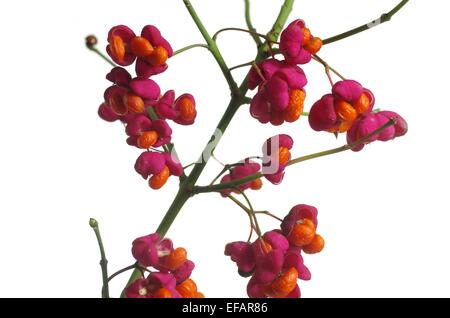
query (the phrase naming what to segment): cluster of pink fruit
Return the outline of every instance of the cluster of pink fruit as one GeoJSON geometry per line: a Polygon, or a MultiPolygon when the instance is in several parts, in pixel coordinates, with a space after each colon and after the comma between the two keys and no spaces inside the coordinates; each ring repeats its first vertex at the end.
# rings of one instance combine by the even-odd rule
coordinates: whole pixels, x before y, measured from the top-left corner
{"type": "Polygon", "coordinates": [[[240,276],[251,277],[246,291],[251,298],[264,298],[268,297],[277,298],[300,298],[300,289],[297,283],[297,279],[306,280],[311,279],[311,273],[303,262],[302,251],[308,254],[313,254],[321,252],[325,243],[322,237],[316,233],[318,212],[315,207],[301,204],[292,208],[281,224],[281,230],[274,230],[266,233],[252,243],[246,242],[235,242],[227,244],[224,252],[237,264],[240,276]]]}
{"type": "Polygon", "coordinates": [[[196,283],[190,277],[191,273],[195,266],[193,262],[187,259],[187,251],[181,247],[174,249],[171,239],[162,238],[159,234],[155,233],[144,237],[137,238],[132,245],[132,253],[137,262],[137,266],[143,273],[142,277],[136,280],[125,289],[125,295],[129,298],[204,298],[203,294],[197,291],[196,283]],[[144,271],[150,272],[145,278],[144,271]],[[153,267],[154,271],[150,271],[147,267],[153,267]]]}
{"type": "MultiPolygon", "coordinates": [[[[177,98],[172,90],[162,94],[158,84],[149,77],[159,74],[167,69],[167,60],[174,54],[171,47],[155,26],[145,26],[139,36],[126,26],[118,25],[109,31],[107,53],[119,66],[128,66],[134,63],[137,76],[133,78],[123,67],[114,67],[106,77],[113,84],[104,92],[104,100],[98,111],[101,118],[110,122],[119,120],[124,124],[128,144],[145,150],[135,162],[135,169],[149,184],[152,189],[161,189],[170,176],[181,177],[184,168],[170,150],[171,130],[168,121],[183,125],[193,125],[197,114],[194,96],[185,93],[177,98]]],[[[309,280],[312,276],[303,262],[302,253],[314,254],[323,250],[325,242],[317,232],[317,208],[307,205],[296,205],[282,221],[279,229],[262,234],[257,224],[251,224],[258,234],[257,240],[252,243],[240,241],[227,244],[224,252],[237,264],[240,275],[250,278],[247,291],[250,297],[300,298],[300,290],[297,279],[309,280]]],[[[247,85],[250,90],[258,89],[250,104],[250,114],[260,122],[278,125],[296,122],[303,114],[306,92],[307,78],[300,65],[308,63],[313,59],[321,61],[316,55],[322,47],[321,39],[313,36],[302,20],[295,20],[282,31],[278,51],[283,56],[283,60],[276,59],[274,54],[265,59],[253,64],[247,77],[247,85]]],[[[389,111],[374,111],[375,98],[373,93],[356,81],[344,79],[334,84],[330,78],[332,90],[313,105],[308,115],[311,128],[316,131],[324,131],[335,134],[346,133],[349,144],[364,140],[350,149],[358,152],[367,144],[376,140],[388,141],[407,133],[407,123],[400,115],[389,111]],[[392,119],[394,125],[386,126],[392,119]]],[[[136,260],[136,268],[150,273],[136,280],[124,290],[127,297],[154,298],[194,298],[203,297],[190,277],[195,264],[187,259],[186,250],[182,248],[174,249],[171,241],[156,233],[136,239],[133,243],[132,253],[136,260]]],[[[243,194],[247,189],[260,190],[263,178],[274,184],[280,184],[290,161],[294,140],[290,135],[280,134],[266,140],[262,148],[261,164],[254,160],[247,159],[224,170],[220,185],[247,180],[220,190],[221,196],[233,198],[232,193],[243,194]]]]}
{"type": "Polygon", "coordinates": [[[101,118],[110,122],[119,120],[124,123],[126,133],[128,137],[126,141],[129,145],[148,150],[140,155],[135,165],[136,170],[144,179],[148,179],[150,187],[154,189],[160,189],[167,181],[170,176],[181,176],[182,168],[176,157],[167,153],[161,153],[158,148],[168,145],[171,140],[172,130],[168,124],[169,120],[182,125],[190,125],[194,123],[197,114],[195,99],[191,94],[183,94],[176,99],[174,90],[169,90],[162,97],[160,86],[149,77],[162,73],[168,68],[167,61],[173,54],[172,48],[155,26],[148,25],[143,28],[140,36],[136,36],[134,32],[125,25],[114,26],[109,32],[107,51],[113,61],[122,66],[128,66],[134,63],[137,77],[133,78],[128,71],[121,67],[115,67],[105,77],[114,84],[105,90],[104,97],[104,102],[100,105],[98,113],[101,118]]]}

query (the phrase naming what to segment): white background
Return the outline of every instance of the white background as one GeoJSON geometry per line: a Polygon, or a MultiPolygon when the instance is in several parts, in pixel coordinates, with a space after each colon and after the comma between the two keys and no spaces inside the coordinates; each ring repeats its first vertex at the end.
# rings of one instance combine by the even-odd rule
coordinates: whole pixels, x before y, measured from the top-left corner
{"type": "MultiPolygon", "coordinates": [[[[84,47],[84,37],[91,32],[97,34],[103,50],[108,29],[115,24],[127,24],[137,32],[146,24],[156,24],[176,49],[202,40],[181,1],[17,1],[3,2],[0,11],[1,60],[0,189],[0,296],[53,297],[99,297],[101,281],[97,243],[87,221],[92,217],[99,219],[111,272],[133,263],[129,247],[134,238],[154,231],[176,192],[177,181],[173,178],[163,190],[153,193],[132,167],[140,151],[126,145],[122,125],[102,122],[95,113],[108,83],[104,78],[110,67],[84,47]]],[[[283,217],[294,204],[305,203],[319,207],[319,232],[327,239],[324,253],[304,258],[314,277],[308,282],[300,282],[304,297],[373,297],[450,296],[450,258],[448,247],[450,240],[448,127],[450,116],[448,97],[449,46],[446,23],[448,2],[416,0],[407,5],[392,21],[353,38],[325,47],[320,55],[347,77],[359,80],[377,95],[377,107],[397,111],[409,121],[410,131],[406,137],[387,143],[376,143],[357,154],[350,152],[308,162],[289,168],[284,182],[278,188],[266,182],[262,191],[249,193],[257,209],[267,209],[283,217]]],[[[245,296],[246,280],[237,275],[234,264],[222,254],[226,242],[247,239],[247,216],[234,205],[216,194],[197,196],[187,204],[168,234],[178,246],[185,246],[197,266],[193,276],[201,290],[209,297],[245,296]]],[[[184,164],[197,158],[227,104],[229,95],[225,82],[212,57],[201,48],[170,59],[170,70],[156,78],[163,90],[174,88],[178,93],[191,92],[196,96],[199,115],[195,126],[174,126],[174,138],[184,164]]],[[[230,162],[259,153],[262,141],[277,133],[290,133],[295,139],[294,157],[344,144],[344,137],[337,141],[329,134],[312,132],[305,117],[296,123],[278,128],[260,124],[249,116],[247,105],[238,112],[217,151],[218,158],[230,162]]],[[[345,1],[297,1],[291,19],[304,17],[315,35],[325,38],[374,19],[397,4],[397,0],[345,1]]],[[[244,27],[242,0],[192,0],[210,32],[229,26],[244,27]]],[[[230,66],[251,60],[254,54],[251,38],[243,34],[230,33],[220,38],[219,43],[230,66]]],[[[306,110],[330,88],[321,66],[313,62],[305,67],[309,80],[306,110]]],[[[253,0],[253,22],[262,33],[268,31],[282,1],[253,0]]],[[[206,184],[221,167],[212,161],[199,183],[206,184]]],[[[125,275],[111,283],[112,294],[117,296],[126,279],[125,275]]],[[[278,227],[276,223],[261,216],[262,227],[267,230],[278,227]]],[[[245,71],[235,72],[239,81],[245,71]]]]}

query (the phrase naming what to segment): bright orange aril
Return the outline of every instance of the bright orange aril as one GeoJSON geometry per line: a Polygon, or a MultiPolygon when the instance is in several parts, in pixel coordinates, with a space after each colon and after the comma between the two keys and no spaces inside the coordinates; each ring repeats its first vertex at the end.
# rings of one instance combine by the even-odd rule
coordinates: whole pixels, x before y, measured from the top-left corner
{"type": "Polygon", "coordinates": [[[109,45],[110,43],[110,51],[119,62],[123,62],[125,57],[126,51],[125,45],[122,38],[120,36],[114,35],[113,35],[110,40],[109,45]]]}
{"type": "Polygon", "coordinates": [[[355,120],[357,118],[358,114],[354,107],[349,103],[343,100],[338,100],[335,104],[335,106],[336,112],[339,118],[343,121],[347,121],[351,122],[355,120]]]}
{"type": "Polygon", "coordinates": [[[143,57],[148,56],[154,51],[154,49],[150,42],[145,38],[143,37],[139,36],[135,37],[131,40],[130,45],[131,52],[135,55],[139,57],[143,57]]]}
{"type": "Polygon", "coordinates": [[[173,297],[171,292],[166,288],[159,288],[154,294],[153,292],[153,297],[158,298],[171,298],[173,297]]]}
{"type": "Polygon", "coordinates": [[[305,27],[305,28],[302,29],[303,36],[302,45],[304,45],[308,43],[308,41],[309,43],[312,37],[310,29],[305,27]]]}
{"type": "Polygon", "coordinates": [[[166,49],[161,46],[157,46],[150,55],[145,58],[145,60],[153,66],[161,66],[165,64],[168,58],[168,53],[166,49]]]}
{"type": "Polygon", "coordinates": [[[305,98],[306,98],[306,94],[303,90],[295,89],[297,90],[292,90],[289,95],[289,102],[288,106],[284,112],[284,120],[288,122],[294,122],[299,119],[303,111],[305,98]]]}
{"type": "Polygon", "coordinates": [[[195,105],[191,99],[187,97],[183,97],[179,102],[179,110],[181,118],[185,120],[193,120],[196,115],[195,105]]]}
{"type": "Polygon", "coordinates": [[[205,298],[204,294],[200,292],[197,292],[194,298],[205,298]]]}
{"type": "Polygon", "coordinates": [[[191,279],[188,279],[176,286],[176,289],[180,294],[183,298],[195,298],[198,292],[197,291],[197,287],[195,282],[191,279]]]}
{"type": "Polygon", "coordinates": [[[164,265],[167,269],[171,270],[175,270],[179,268],[187,259],[187,252],[184,248],[180,247],[171,252],[168,256],[164,258],[164,265]]]}
{"type": "Polygon", "coordinates": [[[301,223],[295,224],[290,232],[287,237],[290,243],[298,247],[302,247],[311,243],[315,236],[315,228],[314,224],[311,220],[307,219],[303,219],[301,223]]]}
{"type": "Polygon", "coordinates": [[[369,97],[367,94],[363,93],[357,101],[353,105],[358,114],[366,113],[369,109],[370,105],[370,101],[371,102],[369,97]]]}
{"type": "Polygon", "coordinates": [[[305,219],[302,219],[300,223],[305,225],[315,230],[316,228],[316,227],[313,221],[307,218],[303,218],[305,219]]]}
{"type": "Polygon", "coordinates": [[[280,147],[278,153],[279,164],[284,165],[289,161],[291,156],[290,151],[288,148],[284,147],[280,147]]]}
{"type": "Polygon", "coordinates": [[[159,137],[157,132],[155,131],[145,131],[147,132],[143,132],[141,136],[137,139],[137,144],[139,148],[146,149],[150,148],[157,142],[158,138],[159,137]]]}
{"type": "Polygon", "coordinates": [[[303,251],[308,254],[313,254],[321,252],[323,250],[325,243],[324,239],[320,235],[316,234],[314,238],[308,245],[304,246],[303,247],[303,251]]]}
{"type": "Polygon", "coordinates": [[[273,249],[271,245],[263,239],[261,239],[260,242],[262,250],[267,254],[271,252],[273,249]]]}
{"type": "Polygon", "coordinates": [[[339,125],[336,125],[331,128],[326,130],[328,132],[333,133],[337,133],[339,130],[339,125]]]}
{"type": "Polygon", "coordinates": [[[269,285],[269,288],[265,289],[268,296],[276,298],[283,298],[289,295],[295,288],[297,284],[298,275],[298,271],[293,267],[285,272],[278,278],[269,285]]]}
{"type": "Polygon", "coordinates": [[[127,92],[124,96],[123,101],[126,106],[130,112],[138,114],[139,113],[143,113],[145,110],[145,105],[143,100],[141,97],[130,92],[127,92]]]}
{"type": "Polygon", "coordinates": [[[309,42],[304,45],[304,48],[313,55],[319,52],[322,47],[323,43],[321,39],[317,37],[313,37],[309,42]]]}
{"type": "Polygon", "coordinates": [[[348,131],[352,126],[354,122],[355,121],[342,121],[339,125],[337,132],[342,133],[344,133],[348,131]]]}
{"type": "Polygon", "coordinates": [[[261,189],[263,184],[261,179],[259,178],[254,180],[253,180],[251,184],[251,189],[253,190],[257,190],[261,189]]]}
{"type": "Polygon", "coordinates": [[[163,187],[164,185],[167,181],[170,175],[170,171],[168,167],[166,166],[165,166],[162,171],[158,174],[152,176],[149,180],[149,185],[152,189],[157,190],[163,187]]]}

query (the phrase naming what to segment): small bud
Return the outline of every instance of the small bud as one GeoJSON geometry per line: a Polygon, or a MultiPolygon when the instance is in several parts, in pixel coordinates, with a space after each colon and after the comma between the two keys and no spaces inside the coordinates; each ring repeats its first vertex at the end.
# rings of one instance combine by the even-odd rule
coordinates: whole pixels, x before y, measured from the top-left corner
{"type": "Polygon", "coordinates": [[[91,49],[92,48],[98,43],[97,37],[94,35],[88,35],[85,39],[87,48],[91,49]]]}
{"type": "Polygon", "coordinates": [[[98,227],[98,223],[97,220],[93,219],[95,218],[90,218],[89,223],[89,224],[91,227],[92,228],[96,228],[98,227]]]}

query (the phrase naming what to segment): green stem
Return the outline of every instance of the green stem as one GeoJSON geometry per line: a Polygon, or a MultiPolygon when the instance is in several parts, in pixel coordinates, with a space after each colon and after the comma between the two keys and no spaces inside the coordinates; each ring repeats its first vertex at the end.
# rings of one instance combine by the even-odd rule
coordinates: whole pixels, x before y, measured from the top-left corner
{"type": "Polygon", "coordinates": [[[185,166],[183,166],[183,169],[188,169],[190,167],[195,165],[197,163],[193,162],[195,163],[191,163],[185,166]]]}
{"type": "Polygon", "coordinates": [[[98,49],[96,46],[90,46],[92,47],[88,47],[88,49],[100,56],[100,57],[108,63],[113,67],[115,67],[117,66],[112,60],[99,50],[98,49]]]}
{"type": "Polygon", "coordinates": [[[226,196],[230,199],[241,208],[241,209],[245,211],[249,218],[250,226],[250,231],[249,236],[247,241],[250,242],[253,234],[253,230],[256,228],[254,224],[253,218],[251,214],[249,209],[240,201],[236,198],[230,194],[229,194],[226,196]]]}
{"type": "MultiPolygon", "coordinates": [[[[189,0],[183,0],[183,1],[197,26],[204,37],[210,49],[225,77],[232,93],[232,96],[228,106],[217,126],[216,131],[220,131],[223,134],[240,106],[248,99],[245,96],[248,90],[246,78],[238,88],[217,46],[208,33],[199,18],[189,0]]],[[[194,167],[188,177],[182,181],[178,192],[157,230],[161,236],[165,236],[168,230],[184,205],[192,195],[192,190],[211,156],[202,155],[202,160],[195,164],[194,167]]],[[[285,0],[278,17],[269,35],[270,41],[276,41],[291,11],[294,0],[285,0]]],[[[207,151],[211,153],[220,140],[214,140],[219,137],[213,134],[203,152],[207,151]],[[210,145],[213,140],[215,145],[212,150],[210,145]]],[[[255,61],[259,61],[267,57],[268,43],[265,43],[258,51],[255,61]]],[[[139,270],[135,269],[132,274],[126,286],[128,286],[141,276],[139,270]]]]}
{"type": "Polygon", "coordinates": [[[245,4],[245,19],[248,29],[253,33],[252,36],[257,46],[260,47],[262,44],[262,42],[259,36],[255,34],[258,33],[252,23],[251,19],[250,8],[250,0],[244,0],[245,4]]]}
{"type": "Polygon", "coordinates": [[[193,44],[182,48],[175,51],[174,50],[173,56],[175,56],[184,52],[190,50],[194,48],[205,48],[209,50],[209,47],[207,45],[203,44],[193,44]]]}
{"type": "Polygon", "coordinates": [[[341,40],[370,29],[383,23],[390,21],[394,15],[404,7],[410,0],[403,0],[395,7],[387,13],[383,14],[377,19],[369,23],[360,26],[351,30],[323,40],[324,45],[332,43],[341,40]]]}
{"type": "Polygon", "coordinates": [[[260,228],[259,223],[255,214],[254,211],[253,205],[252,205],[250,200],[243,190],[242,192],[239,188],[235,188],[239,191],[246,201],[249,207],[248,212],[250,213],[253,218],[255,226],[255,229],[258,236],[258,238],[260,238],[262,237],[262,233],[260,228]]]}
{"type": "Polygon", "coordinates": [[[212,54],[216,60],[228,84],[232,94],[238,94],[238,87],[232,75],[217,46],[215,41],[213,40],[204,26],[201,20],[198,16],[195,10],[189,0],[183,0],[186,7],[191,16],[200,32],[204,38],[212,54]]]}
{"type": "MultiPolygon", "coordinates": [[[[290,160],[286,165],[289,166],[305,161],[334,154],[353,149],[354,148],[365,143],[373,137],[389,127],[396,123],[396,119],[392,117],[387,123],[366,136],[352,143],[336,148],[312,154],[304,156],[294,159],[290,160]]],[[[196,186],[193,190],[193,194],[206,193],[213,192],[217,192],[228,189],[234,188],[246,183],[257,179],[263,177],[263,174],[260,172],[240,179],[231,181],[226,183],[218,184],[210,186],[196,186]]]]}
{"type": "MultiPolygon", "coordinates": [[[[276,42],[293,8],[294,0],[285,0],[282,6],[276,21],[268,35],[269,38],[271,42],[276,42]]],[[[268,49],[268,45],[270,45],[271,44],[266,42],[265,47],[266,45],[266,50],[268,49]]]]}
{"type": "Polygon", "coordinates": [[[98,223],[95,219],[91,218],[89,221],[89,224],[94,231],[99,246],[101,257],[100,264],[102,272],[102,278],[103,284],[101,294],[102,294],[102,298],[109,298],[108,272],[107,268],[107,264],[108,262],[106,258],[106,254],[104,248],[100,232],[98,223]]]}

